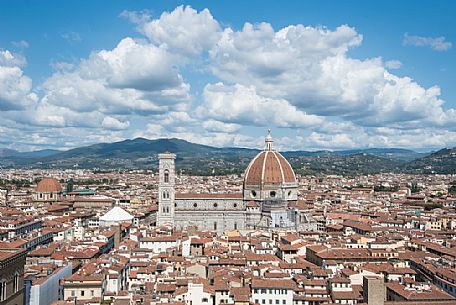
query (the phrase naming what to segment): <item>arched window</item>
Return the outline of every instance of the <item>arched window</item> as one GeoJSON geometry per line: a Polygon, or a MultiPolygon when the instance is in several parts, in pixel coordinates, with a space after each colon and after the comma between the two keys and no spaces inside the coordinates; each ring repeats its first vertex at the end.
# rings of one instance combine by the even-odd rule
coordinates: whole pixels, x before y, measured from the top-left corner
{"type": "Polygon", "coordinates": [[[169,183],[169,172],[170,171],[166,170],[164,172],[164,181],[165,183],[169,183]]]}
{"type": "Polygon", "coordinates": [[[2,279],[1,281],[0,279],[0,302],[5,300],[6,298],[6,281],[2,279]]]}
{"type": "Polygon", "coordinates": [[[14,293],[16,293],[19,289],[19,276],[16,272],[14,276],[13,289],[14,293]]]}

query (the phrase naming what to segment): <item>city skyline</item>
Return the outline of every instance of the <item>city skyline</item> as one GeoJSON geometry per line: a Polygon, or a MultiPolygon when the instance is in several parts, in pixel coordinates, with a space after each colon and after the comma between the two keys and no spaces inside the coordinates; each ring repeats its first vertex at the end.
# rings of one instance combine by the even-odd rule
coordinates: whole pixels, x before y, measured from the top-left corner
{"type": "Polygon", "coordinates": [[[0,305],[402,305],[407,304],[456,305],[456,54],[456,3],[448,1],[278,1],[136,0],[100,1],[12,0],[0,2],[0,305]]]}
{"type": "Polygon", "coordinates": [[[155,138],[174,137],[205,145],[260,148],[267,128],[271,127],[278,150],[343,149],[373,147],[399,147],[428,151],[456,145],[456,92],[452,85],[455,79],[454,20],[455,5],[444,1],[436,3],[387,2],[377,6],[352,1],[343,3],[326,2],[288,3],[256,2],[243,3],[243,8],[225,3],[196,2],[130,2],[64,3],[20,1],[0,4],[0,24],[5,30],[0,33],[0,129],[2,136],[0,147],[25,151],[46,148],[67,149],[103,142],[113,142],[136,137],[155,138]]]}

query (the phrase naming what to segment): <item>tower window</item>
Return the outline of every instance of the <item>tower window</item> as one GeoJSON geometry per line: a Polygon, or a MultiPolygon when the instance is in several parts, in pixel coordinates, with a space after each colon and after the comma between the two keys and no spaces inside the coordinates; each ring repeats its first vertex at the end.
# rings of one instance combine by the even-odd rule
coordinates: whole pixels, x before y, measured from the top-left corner
{"type": "Polygon", "coordinates": [[[166,170],[164,172],[164,181],[165,183],[169,183],[169,172],[170,171],[166,170]]]}
{"type": "Polygon", "coordinates": [[[275,191],[271,191],[270,193],[270,197],[276,197],[276,192],[275,191]]]}
{"type": "Polygon", "coordinates": [[[162,198],[165,199],[169,199],[169,192],[168,191],[164,191],[162,194],[162,198]]]}
{"type": "Polygon", "coordinates": [[[217,231],[217,222],[214,222],[213,227],[215,232],[216,229],[217,231]]]}
{"type": "Polygon", "coordinates": [[[254,198],[256,197],[256,192],[257,191],[253,190],[251,192],[251,197],[254,198]]]}
{"type": "Polygon", "coordinates": [[[195,209],[197,207],[197,203],[194,203],[193,206],[195,209]]]}
{"type": "Polygon", "coordinates": [[[218,206],[217,202],[216,204],[215,202],[213,205],[214,208],[217,208],[218,206]]]}

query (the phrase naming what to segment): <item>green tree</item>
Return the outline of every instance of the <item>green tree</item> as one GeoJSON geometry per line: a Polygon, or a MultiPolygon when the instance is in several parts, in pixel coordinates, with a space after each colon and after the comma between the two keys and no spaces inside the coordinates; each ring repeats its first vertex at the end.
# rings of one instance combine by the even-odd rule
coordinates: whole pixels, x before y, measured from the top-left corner
{"type": "Polygon", "coordinates": [[[67,193],[73,192],[74,186],[74,182],[72,178],[67,182],[67,184],[66,189],[67,193]]]}
{"type": "Polygon", "coordinates": [[[455,180],[451,182],[448,189],[448,193],[451,194],[456,194],[456,180],[455,180]]]}
{"type": "Polygon", "coordinates": [[[421,188],[419,188],[417,182],[415,181],[413,181],[411,185],[411,193],[419,193],[421,190],[421,188]]]}

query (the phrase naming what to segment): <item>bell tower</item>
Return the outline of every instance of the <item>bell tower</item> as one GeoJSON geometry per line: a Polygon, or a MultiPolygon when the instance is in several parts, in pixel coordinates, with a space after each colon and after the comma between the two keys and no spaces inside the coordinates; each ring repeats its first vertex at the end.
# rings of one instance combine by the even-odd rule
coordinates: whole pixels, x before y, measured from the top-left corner
{"type": "Polygon", "coordinates": [[[158,194],[159,198],[159,207],[157,217],[157,225],[160,226],[168,224],[174,226],[174,215],[175,207],[174,203],[175,195],[175,163],[176,155],[170,152],[167,152],[159,154],[159,184],[158,182],[159,190],[158,194]]]}

